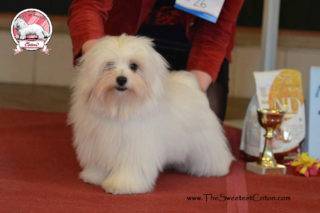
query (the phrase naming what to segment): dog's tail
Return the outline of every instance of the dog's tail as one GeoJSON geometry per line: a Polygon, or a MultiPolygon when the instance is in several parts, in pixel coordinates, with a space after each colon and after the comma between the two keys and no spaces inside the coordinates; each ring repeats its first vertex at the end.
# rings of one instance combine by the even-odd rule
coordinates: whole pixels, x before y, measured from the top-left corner
{"type": "Polygon", "coordinates": [[[42,33],[46,39],[47,38],[51,35],[49,33],[44,30],[42,30],[42,33]]]}

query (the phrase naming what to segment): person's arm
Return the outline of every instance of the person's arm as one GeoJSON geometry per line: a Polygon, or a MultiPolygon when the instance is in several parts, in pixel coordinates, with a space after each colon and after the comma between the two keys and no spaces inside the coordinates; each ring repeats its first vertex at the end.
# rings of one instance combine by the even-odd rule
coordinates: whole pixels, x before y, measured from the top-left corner
{"type": "Polygon", "coordinates": [[[220,15],[216,24],[211,23],[207,21],[199,19],[196,26],[197,30],[193,38],[191,51],[189,56],[187,69],[193,71],[193,72],[197,78],[203,91],[207,89],[211,82],[216,80],[221,66],[223,61],[226,56],[228,46],[232,38],[233,34],[233,28],[236,24],[239,13],[243,4],[244,0],[226,0],[223,7],[220,15]]]}
{"type": "Polygon", "coordinates": [[[104,28],[104,23],[108,17],[108,13],[112,7],[112,0],[73,0],[69,9],[69,15],[68,24],[71,37],[73,45],[73,51],[74,59],[78,58],[82,53],[82,47],[84,50],[89,47],[94,43],[95,39],[101,38],[105,35],[104,28]]]}

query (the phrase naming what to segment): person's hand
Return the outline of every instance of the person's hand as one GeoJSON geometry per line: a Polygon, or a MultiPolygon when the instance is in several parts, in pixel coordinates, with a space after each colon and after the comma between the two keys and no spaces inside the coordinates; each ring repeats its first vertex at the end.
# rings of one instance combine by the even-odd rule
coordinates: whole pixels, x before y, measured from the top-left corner
{"type": "Polygon", "coordinates": [[[194,71],[189,71],[194,74],[197,79],[201,89],[204,92],[206,92],[209,86],[212,82],[212,78],[211,77],[208,73],[202,71],[196,70],[192,70],[194,71]]]}
{"type": "Polygon", "coordinates": [[[98,39],[92,39],[87,41],[83,44],[82,48],[82,52],[83,54],[87,52],[91,47],[92,49],[92,46],[96,43],[98,39]]]}

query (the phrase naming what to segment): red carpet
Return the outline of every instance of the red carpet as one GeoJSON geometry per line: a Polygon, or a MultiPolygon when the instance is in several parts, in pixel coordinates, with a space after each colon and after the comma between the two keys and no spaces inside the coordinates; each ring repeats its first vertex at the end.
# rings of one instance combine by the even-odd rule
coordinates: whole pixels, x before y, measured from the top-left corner
{"type": "MultiPolygon", "coordinates": [[[[79,169],[71,143],[71,129],[65,125],[66,115],[57,113],[30,112],[11,110],[0,110],[0,212],[120,212],[257,212],[320,212],[320,177],[306,178],[292,175],[282,176],[260,176],[244,171],[244,162],[235,162],[232,167],[231,172],[228,176],[219,178],[199,178],[170,171],[164,173],[160,175],[154,192],[146,194],[129,196],[115,196],[104,192],[101,188],[81,182],[77,177],[79,169]],[[275,200],[278,196],[287,196],[289,200],[275,200]],[[239,196],[251,196],[251,200],[245,200],[239,196]],[[232,199],[232,195],[234,200],[225,201],[226,198],[232,199]]],[[[235,155],[239,156],[238,147],[240,136],[240,131],[232,128],[226,128],[226,132],[234,150],[235,155]]]]}

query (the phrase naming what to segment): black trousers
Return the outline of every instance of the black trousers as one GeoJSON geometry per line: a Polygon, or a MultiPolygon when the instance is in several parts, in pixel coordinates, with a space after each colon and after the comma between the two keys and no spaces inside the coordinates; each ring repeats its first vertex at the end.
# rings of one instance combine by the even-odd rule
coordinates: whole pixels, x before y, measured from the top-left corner
{"type": "MultiPolygon", "coordinates": [[[[163,26],[159,27],[147,26],[143,26],[140,30],[138,34],[150,37],[154,39],[155,48],[169,63],[172,70],[185,70],[191,47],[191,44],[185,36],[184,37],[185,33],[181,30],[179,31],[175,28],[163,26]]],[[[211,84],[207,90],[207,94],[211,108],[215,113],[221,121],[224,121],[226,110],[228,97],[229,69],[229,62],[225,59],[222,64],[216,81],[211,84]]]]}

